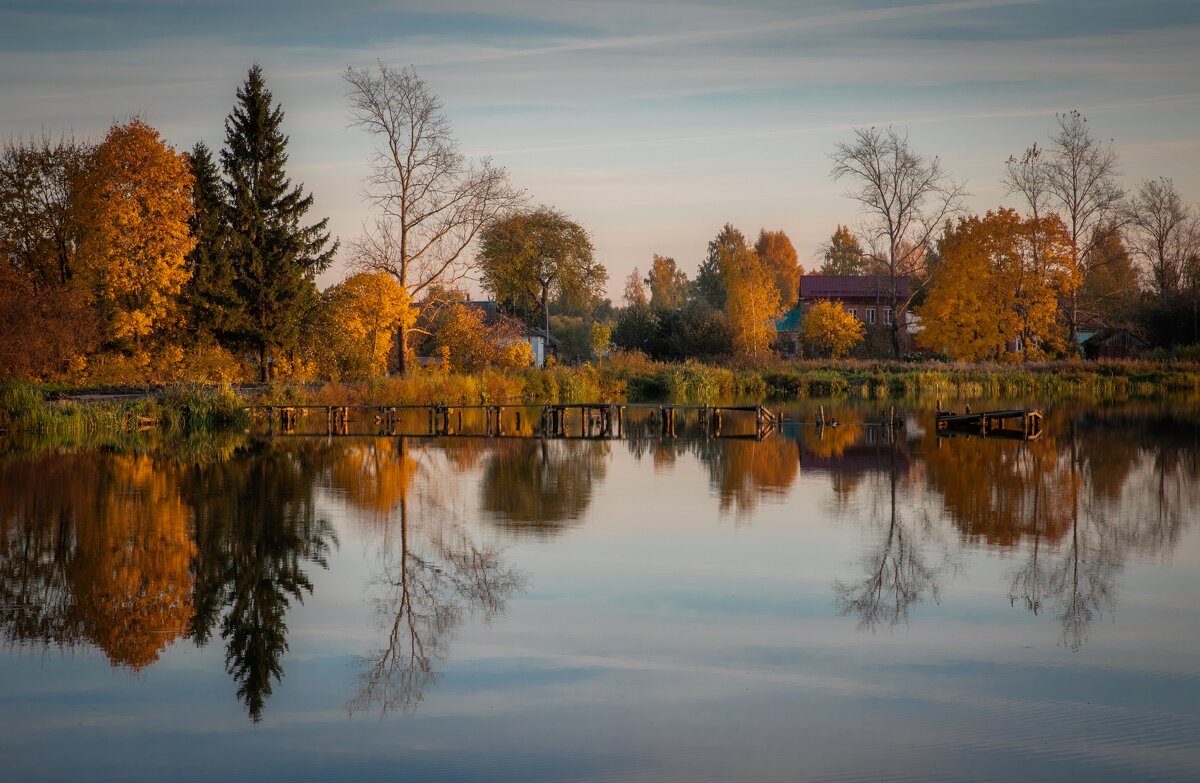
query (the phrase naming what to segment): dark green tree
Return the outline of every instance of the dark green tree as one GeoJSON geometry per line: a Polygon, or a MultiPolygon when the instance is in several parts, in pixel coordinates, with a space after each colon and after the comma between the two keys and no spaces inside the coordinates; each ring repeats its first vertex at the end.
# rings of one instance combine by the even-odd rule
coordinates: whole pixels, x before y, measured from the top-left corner
{"type": "Polygon", "coordinates": [[[241,306],[235,291],[235,275],[229,252],[230,235],[220,174],[210,151],[202,141],[194,146],[190,156],[190,168],[195,180],[193,191],[194,214],[189,222],[189,228],[197,243],[186,259],[187,267],[191,275],[183,291],[189,337],[200,342],[226,338],[236,330],[241,306]]]}
{"type": "Polygon", "coordinates": [[[847,227],[839,224],[824,249],[823,260],[819,273],[825,275],[847,275],[854,276],[866,274],[869,266],[869,259],[858,240],[847,227]]]}
{"type": "Polygon", "coordinates": [[[251,67],[246,81],[237,92],[237,104],[226,120],[226,148],[220,155],[226,181],[231,263],[235,274],[235,290],[240,303],[238,334],[243,344],[258,351],[261,381],[269,380],[271,355],[294,348],[306,310],[317,301],[314,276],[328,267],[337,248],[326,231],[327,218],[306,227],[301,221],[314,202],[300,185],[293,186],[285,172],[288,137],[282,133],[283,111],[279,105],[272,106],[272,95],[265,85],[260,65],[251,67]]]}
{"type": "Polygon", "coordinates": [[[698,300],[716,310],[724,310],[727,296],[726,275],[731,263],[742,253],[753,252],[743,233],[727,222],[716,237],[709,242],[707,255],[704,261],[700,264],[695,281],[695,292],[698,300]]]}

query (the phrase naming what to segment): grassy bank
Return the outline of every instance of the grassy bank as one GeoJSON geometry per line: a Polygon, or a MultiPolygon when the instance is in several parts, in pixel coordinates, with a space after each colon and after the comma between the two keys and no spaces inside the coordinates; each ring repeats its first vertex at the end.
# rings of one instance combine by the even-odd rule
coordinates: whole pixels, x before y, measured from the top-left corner
{"type": "Polygon", "coordinates": [[[618,360],[609,367],[624,383],[632,399],[659,399],[681,402],[712,402],[732,399],[787,400],[811,398],[918,399],[1044,398],[1048,399],[1117,400],[1200,394],[1200,364],[1175,362],[1063,362],[1021,366],[968,364],[843,361],[776,362],[762,366],[722,367],[692,363],[674,365],[618,360]]]}
{"type": "Polygon", "coordinates": [[[640,356],[617,356],[607,359],[602,366],[560,367],[511,373],[446,374],[433,370],[354,383],[314,385],[275,385],[245,393],[189,387],[163,390],[138,400],[89,402],[45,399],[42,389],[30,386],[0,387],[0,430],[80,437],[88,434],[132,432],[153,427],[175,436],[246,428],[251,421],[243,406],[248,403],[337,405],[360,404],[444,404],[455,405],[611,401],[661,401],[681,403],[713,403],[737,400],[782,401],[812,398],[829,399],[960,400],[1017,398],[1046,400],[1116,401],[1200,395],[1200,362],[1070,362],[1020,366],[885,362],[775,362],[758,366],[716,366],[697,363],[667,364],[652,362],[640,356]]]}
{"type": "Polygon", "coordinates": [[[419,372],[406,377],[310,387],[275,387],[256,397],[255,402],[330,405],[355,404],[478,404],[613,401],[661,401],[681,403],[711,403],[738,400],[771,401],[813,398],[914,399],[976,399],[1029,398],[1099,400],[1151,399],[1177,395],[1200,395],[1200,364],[1173,362],[1078,362],[1015,366],[890,362],[774,362],[760,366],[717,366],[692,362],[669,364],[650,361],[641,356],[617,356],[607,359],[602,366],[560,367],[506,374],[488,372],[466,375],[419,372]]]}
{"type": "Polygon", "coordinates": [[[85,402],[69,400],[48,400],[39,388],[26,385],[0,386],[0,430],[56,438],[114,437],[151,428],[160,428],[169,434],[180,436],[245,428],[250,420],[241,397],[226,388],[217,390],[189,387],[170,389],[138,399],[85,402]]]}

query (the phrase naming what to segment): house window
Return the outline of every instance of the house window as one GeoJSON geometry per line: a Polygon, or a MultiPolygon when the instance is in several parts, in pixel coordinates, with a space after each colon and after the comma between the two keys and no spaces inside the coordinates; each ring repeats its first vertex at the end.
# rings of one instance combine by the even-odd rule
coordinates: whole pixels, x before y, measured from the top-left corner
{"type": "Polygon", "coordinates": [[[858,309],[853,307],[847,309],[850,315],[856,318],[858,317],[858,309]]]}
{"type": "Polygon", "coordinates": [[[866,316],[866,322],[869,324],[874,325],[876,321],[876,312],[874,308],[869,308],[865,310],[866,316]]]}
{"type": "Polygon", "coordinates": [[[893,322],[893,312],[891,308],[883,308],[883,320],[886,325],[891,325],[893,322]]]}

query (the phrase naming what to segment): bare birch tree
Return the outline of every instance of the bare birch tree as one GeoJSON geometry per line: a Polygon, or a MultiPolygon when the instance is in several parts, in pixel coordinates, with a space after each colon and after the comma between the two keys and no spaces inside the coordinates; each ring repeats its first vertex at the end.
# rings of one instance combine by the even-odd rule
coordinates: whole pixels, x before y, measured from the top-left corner
{"type": "Polygon", "coordinates": [[[937,157],[925,157],[910,149],[907,135],[889,127],[885,129],[877,128],[855,129],[852,142],[838,144],[831,158],[833,162],[832,176],[836,180],[848,179],[852,186],[845,195],[859,203],[864,220],[861,233],[877,267],[883,270],[889,281],[887,295],[894,315],[890,325],[892,351],[895,358],[900,356],[901,311],[906,310],[920,287],[926,270],[926,249],[945,221],[962,210],[965,187],[945,174],[937,157]],[[899,280],[909,277],[913,282],[909,294],[901,300],[899,280]]]}
{"type": "MultiPolygon", "coordinates": [[[[344,77],[350,88],[350,124],[373,135],[378,143],[371,159],[371,172],[364,182],[364,194],[376,211],[374,222],[353,245],[354,263],[362,269],[384,270],[394,276],[415,302],[432,289],[447,289],[470,273],[470,257],[465,252],[488,221],[520,203],[523,194],[509,183],[506,171],[485,159],[472,163],[459,151],[441,101],[411,67],[396,70],[379,62],[377,70],[347,68],[344,77]]],[[[408,324],[398,327],[399,373],[407,372],[408,324]]]]}
{"type": "MultiPolygon", "coordinates": [[[[1103,144],[1092,136],[1086,120],[1077,110],[1057,114],[1058,131],[1050,137],[1050,154],[1045,164],[1046,185],[1052,204],[1061,208],[1062,216],[1071,237],[1073,264],[1080,279],[1088,275],[1094,265],[1100,263],[1101,255],[1092,252],[1099,233],[1094,230],[1101,224],[1117,222],[1120,215],[1123,192],[1117,181],[1119,173],[1119,157],[1109,144],[1103,144]]],[[[1075,346],[1080,319],[1079,286],[1065,296],[1065,313],[1070,335],[1070,345],[1075,346]]]]}
{"type": "Polygon", "coordinates": [[[1191,259],[1200,253],[1200,216],[1183,202],[1171,179],[1161,177],[1157,179],[1142,181],[1137,192],[1129,201],[1125,214],[1129,230],[1127,234],[1130,247],[1146,264],[1150,284],[1163,303],[1180,291],[1191,259]]]}

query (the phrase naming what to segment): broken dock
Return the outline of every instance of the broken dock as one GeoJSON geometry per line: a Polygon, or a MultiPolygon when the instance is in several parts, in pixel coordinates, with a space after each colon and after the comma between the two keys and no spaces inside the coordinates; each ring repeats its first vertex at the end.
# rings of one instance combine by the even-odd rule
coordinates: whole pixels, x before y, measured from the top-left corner
{"type": "Polygon", "coordinates": [[[960,434],[1033,440],[1041,436],[1043,429],[1043,413],[1036,409],[1017,409],[993,411],[971,412],[969,406],[965,413],[938,411],[936,415],[936,426],[939,434],[960,434]]]}
{"type": "Polygon", "coordinates": [[[620,439],[646,437],[677,438],[684,432],[706,438],[743,438],[762,439],[776,429],[776,414],[761,405],[731,406],[664,404],[587,403],[579,404],[425,405],[254,405],[246,407],[266,424],[269,434],[380,435],[387,436],[588,439],[620,439]]]}

